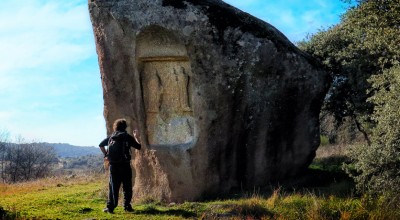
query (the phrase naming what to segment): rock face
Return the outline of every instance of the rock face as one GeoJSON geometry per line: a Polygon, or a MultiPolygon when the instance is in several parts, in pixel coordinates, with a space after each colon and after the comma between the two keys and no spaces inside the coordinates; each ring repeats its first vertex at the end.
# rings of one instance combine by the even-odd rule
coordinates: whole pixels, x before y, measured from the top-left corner
{"type": "Polygon", "coordinates": [[[142,141],[142,150],[135,152],[133,163],[136,172],[134,188],[135,199],[149,198],[177,202],[195,200],[214,193],[223,193],[236,188],[250,188],[266,186],[271,182],[296,175],[309,165],[319,144],[319,111],[329,84],[329,77],[312,58],[300,51],[272,26],[219,0],[89,0],[89,8],[95,36],[104,92],[104,111],[108,132],[112,131],[112,122],[118,118],[126,118],[132,127],[138,128],[142,141]]]}

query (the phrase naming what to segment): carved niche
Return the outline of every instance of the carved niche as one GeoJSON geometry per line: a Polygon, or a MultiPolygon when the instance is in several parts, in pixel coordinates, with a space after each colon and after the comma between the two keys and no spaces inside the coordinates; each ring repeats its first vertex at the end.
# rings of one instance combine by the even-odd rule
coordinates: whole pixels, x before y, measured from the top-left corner
{"type": "Polygon", "coordinates": [[[136,56],[138,60],[138,67],[140,74],[144,106],[146,117],[146,124],[148,143],[153,146],[164,145],[170,146],[183,145],[192,145],[194,140],[194,123],[192,106],[191,71],[190,62],[187,53],[185,45],[180,42],[173,32],[158,26],[149,26],[139,33],[136,44],[136,56]]]}

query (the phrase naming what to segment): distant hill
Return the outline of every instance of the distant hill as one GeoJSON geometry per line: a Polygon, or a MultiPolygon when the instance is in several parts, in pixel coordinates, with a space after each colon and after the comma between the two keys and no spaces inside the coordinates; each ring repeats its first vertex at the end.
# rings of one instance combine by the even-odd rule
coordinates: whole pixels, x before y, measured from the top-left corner
{"type": "Polygon", "coordinates": [[[43,143],[54,148],[56,153],[58,157],[64,158],[69,157],[77,157],[91,155],[97,155],[101,154],[100,148],[91,146],[93,147],[76,146],[64,143],[43,143]]]}

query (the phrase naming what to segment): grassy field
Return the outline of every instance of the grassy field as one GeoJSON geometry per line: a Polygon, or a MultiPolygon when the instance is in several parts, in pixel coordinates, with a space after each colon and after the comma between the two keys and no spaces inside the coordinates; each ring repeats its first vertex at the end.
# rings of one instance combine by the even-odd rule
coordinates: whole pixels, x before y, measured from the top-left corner
{"type": "Polygon", "coordinates": [[[269,190],[250,192],[239,192],[234,195],[228,195],[225,199],[201,202],[188,202],[181,204],[165,204],[154,202],[146,202],[134,204],[134,213],[125,213],[120,206],[115,210],[115,214],[102,213],[106,201],[107,187],[107,176],[103,174],[82,174],[74,176],[66,176],[49,178],[31,182],[9,185],[0,185],[0,219],[148,219],[400,219],[400,214],[398,210],[390,210],[377,199],[372,199],[354,194],[353,183],[332,164],[341,161],[331,155],[326,157],[319,155],[304,178],[295,186],[280,187],[269,190]]]}

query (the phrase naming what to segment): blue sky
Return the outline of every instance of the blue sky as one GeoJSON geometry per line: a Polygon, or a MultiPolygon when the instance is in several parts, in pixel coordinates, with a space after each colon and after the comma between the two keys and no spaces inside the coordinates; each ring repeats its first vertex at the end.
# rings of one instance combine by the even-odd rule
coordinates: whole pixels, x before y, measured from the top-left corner
{"type": "MultiPolygon", "coordinates": [[[[0,131],[9,131],[11,140],[18,135],[29,141],[43,141],[55,143],[68,143],[81,146],[96,146],[106,134],[105,123],[103,116],[103,104],[101,83],[96,51],[87,6],[87,0],[0,0],[0,131]]],[[[293,43],[305,38],[308,33],[314,33],[322,28],[326,28],[339,22],[340,16],[345,10],[345,5],[339,0],[226,0],[226,2],[273,25],[286,35],[293,43]]]]}

